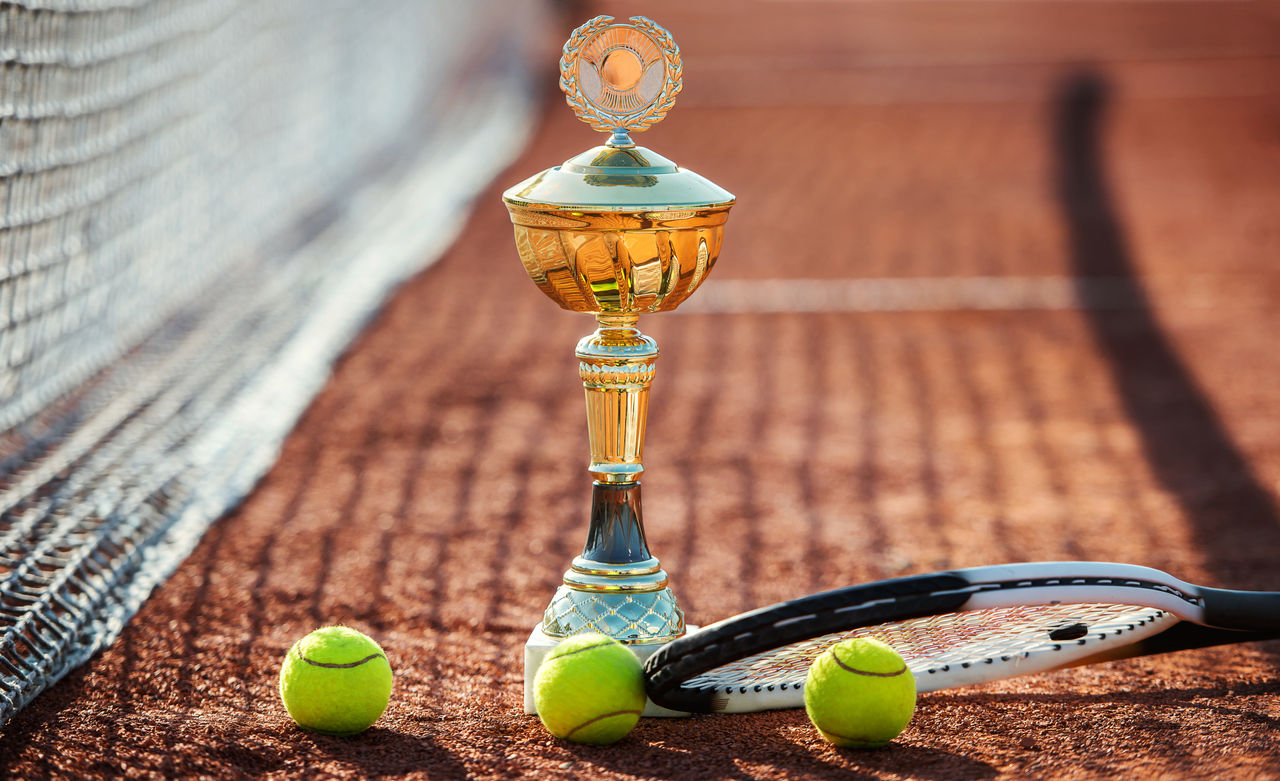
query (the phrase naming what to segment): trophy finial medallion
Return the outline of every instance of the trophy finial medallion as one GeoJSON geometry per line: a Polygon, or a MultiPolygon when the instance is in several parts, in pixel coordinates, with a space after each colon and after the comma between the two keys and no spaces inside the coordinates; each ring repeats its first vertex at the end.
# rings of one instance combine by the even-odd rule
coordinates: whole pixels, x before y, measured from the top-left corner
{"type": "Polygon", "coordinates": [[[682,66],[679,49],[669,32],[646,17],[636,16],[623,23],[601,14],[574,30],[565,44],[560,65],[560,85],[576,115],[596,130],[613,133],[608,145],[618,147],[632,146],[629,133],[642,131],[663,118],[673,105],[682,87],[682,66]]]}

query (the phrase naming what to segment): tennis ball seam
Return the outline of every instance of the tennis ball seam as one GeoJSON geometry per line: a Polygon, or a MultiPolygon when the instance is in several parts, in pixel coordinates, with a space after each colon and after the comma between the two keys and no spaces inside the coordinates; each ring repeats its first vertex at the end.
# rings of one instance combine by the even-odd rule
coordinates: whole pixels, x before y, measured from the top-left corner
{"type": "Polygon", "coordinates": [[[360,666],[372,660],[379,658],[386,658],[384,654],[378,653],[374,653],[363,659],[357,661],[346,663],[331,663],[315,661],[305,656],[299,649],[296,653],[298,658],[302,661],[310,665],[323,668],[352,668],[360,666]]]}
{"type": "Polygon", "coordinates": [[[835,652],[834,647],[830,651],[831,656],[838,666],[844,670],[855,674],[876,677],[896,677],[908,671],[908,667],[904,664],[900,669],[890,672],[877,672],[859,669],[851,666],[843,662],[835,652]]]}
{"type": "Polygon", "coordinates": [[[622,710],[600,715],[578,725],[568,732],[565,736],[566,739],[571,739],[572,735],[585,728],[597,722],[618,716],[629,715],[641,716],[641,711],[637,710],[622,710]]]}

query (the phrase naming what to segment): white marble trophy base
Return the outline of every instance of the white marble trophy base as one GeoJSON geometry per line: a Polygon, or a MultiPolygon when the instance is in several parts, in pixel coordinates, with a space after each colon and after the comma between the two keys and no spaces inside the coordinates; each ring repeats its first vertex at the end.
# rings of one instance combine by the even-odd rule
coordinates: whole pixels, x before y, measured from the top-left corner
{"type": "MultiPolygon", "coordinates": [[[[559,642],[543,633],[541,622],[534,628],[524,648],[524,711],[528,714],[537,714],[533,696],[533,681],[537,671],[548,653],[559,642]]],[[[690,715],[680,711],[674,711],[657,705],[648,700],[642,716],[647,717],[682,717],[690,715]]],[[[661,643],[626,646],[635,653],[642,663],[654,652],[665,644],[661,643]]],[[[686,626],[686,632],[697,631],[698,626],[686,626]]]]}

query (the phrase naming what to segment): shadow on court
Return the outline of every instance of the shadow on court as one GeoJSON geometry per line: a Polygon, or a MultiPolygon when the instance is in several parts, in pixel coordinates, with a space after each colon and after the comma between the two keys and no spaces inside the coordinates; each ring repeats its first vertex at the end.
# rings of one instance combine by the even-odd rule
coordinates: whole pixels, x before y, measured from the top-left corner
{"type": "Polygon", "coordinates": [[[1146,458],[1162,488],[1175,498],[1190,522],[1207,564],[1222,585],[1244,588],[1275,588],[1274,555],[1280,548],[1280,510],[1228,433],[1221,417],[1167,336],[1145,291],[1106,179],[1103,132],[1110,95],[1109,84],[1098,74],[1080,73],[1064,83],[1056,94],[1053,133],[1057,163],[1055,185],[1069,241],[1069,253],[1081,300],[1088,305],[1094,289],[1087,283],[1097,277],[1130,280],[1132,307],[1119,310],[1087,305],[1082,309],[1099,351],[1107,358],[1118,395],[1139,434],[1146,458]]]}
{"type": "Polygon", "coordinates": [[[605,752],[596,747],[559,743],[554,756],[547,756],[549,766],[563,771],[567,777],[593,777],[605,772],[667,778],[691,778],[746,779],[757,778],[760,768],[785,764],[789,775],[798,777],[883,778],[887,774],[905,774],[924,779],[986,779],[998,776],[998,770],[988,763],[944,750],[895,742],[883,749],[869,750],[840,749],[818,741],[808,747],[793,746],[785,759],[770,754],[764,731],[760,740],[745,745],[735,740],[728,743],[717,741],[716,734],[723,734],[725,718],[742,718],[718,716],[679,722],[678,738],[673,731],[673,748],[656,741],[643,727],[619,746],[642,739],[645,743],[639,760],[636,752],[605,752]]]}
{"type": "MultiPolygon", "coordinates": [[[[1031,693],[940,693],[931,695],[930,707],[942,721],[959,712],[984,714],[992,725],[1000,723],[1003,713],[1031,711],[1042,714],[1046,728],[1020,729],[1009,734],[1026,750],[1047,754],[1087,744],[1089,734],[1103,734],[1122,741],[1133,760],[1174,768],[1184,766],[1210,750],[1203,733],[1185,730],[1187,720],[1206,719],[1225,726],[1212,738],[1212,750],[1228,754],[1273,754],[1280,748],[1280,720],[1253,708],[1239,708],[1224,704],[1227,696],[1251,698],[1255,703],[1276,696],[1277,684],[1268,682],[1213,687],[1197,686],[1120,691],[1110,688],[1076,692],[1054,691],[1031,693]],[[1049,727],[1056,720],[1071,726],[1049,727]]],[[[991,740],[990,734],[975,734],[973,740],[991,740]]],[[[1087,758],[1080,769],[1090,767],[1087,758]]]]}
{"type": "Polygon", "coordinates": [[[296,730],[299,744],[305,747],[303,753],[315,753],[318,761],[328,761],[335,767],[346,766],[350,771],[369,778],[399,777],[403,775],[402,769],[407,767],[430,768],[431,779],[465,779],[470,777],[466,766],[432,738],[410,735],[391,729],[375,727],[355,738],[330,737],[296,730]],[[388,757],[395,757],[396,770],[389,768],[388,757]]]}

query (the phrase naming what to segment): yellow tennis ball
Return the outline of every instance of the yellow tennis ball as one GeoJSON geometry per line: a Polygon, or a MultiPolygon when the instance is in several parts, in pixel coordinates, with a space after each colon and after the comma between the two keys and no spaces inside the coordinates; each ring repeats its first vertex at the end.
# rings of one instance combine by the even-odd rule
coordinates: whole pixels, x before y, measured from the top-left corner
{"type": "Polygon", "coordinates": [[[813,661],[807,676],[804,689],[805,708],[810,720],[826,740],[838,746],[849,748],[873,748],[885,745],[902,732],[912,717],[915,708],[916,690],[914,678],[901,657],[892,647],[876,639],[860,638],[840,642],[813,661]]]}
{"type": "Polygon", "coordinates": [[[290,716],[300,727],[325,734],[345,736],[360,733],[373,724],[387,708],[392,687],[392,671],[383,649],[368,636],[346,626],[329,626],[314,631],[295,643],[285,657],[280,674],[280,695],[290,716]]]}
{"type": "Polygon", "coordinates": [[[646,702],[641,665],[634,653],[612,638],[596,633],[587,633],[568,638],[552,649],[536,673],[534,681],[534,700],[541,721],[553,735],[576,742],[602,745],[616,742],[628,734],[636,725],[646,702]]]}

